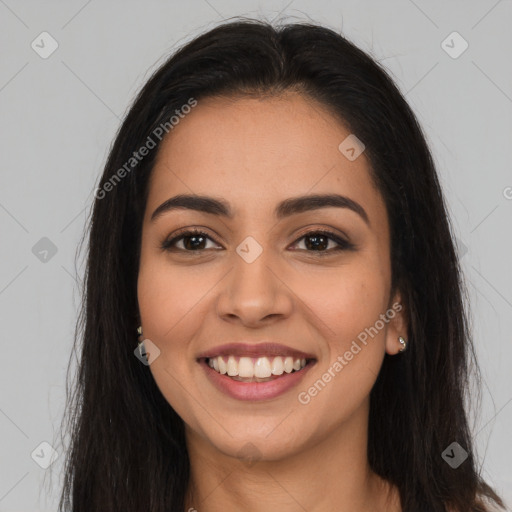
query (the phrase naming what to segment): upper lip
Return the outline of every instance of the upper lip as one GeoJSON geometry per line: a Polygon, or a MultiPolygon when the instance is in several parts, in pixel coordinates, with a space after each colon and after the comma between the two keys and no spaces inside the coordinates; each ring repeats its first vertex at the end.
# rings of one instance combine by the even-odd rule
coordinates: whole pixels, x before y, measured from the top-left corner
{"type": "Polygon", "coordinates": [[[219,356],[227,356],[231,355],[238,356],[258,357],[269,356],[290,356],[296,358],[315,359],[314,355],[276,343],[264,342],[259,344],[241,343],[229,343],[215,347],[198,355],[198,359],[205,358],[211,358],[219,356]]]}

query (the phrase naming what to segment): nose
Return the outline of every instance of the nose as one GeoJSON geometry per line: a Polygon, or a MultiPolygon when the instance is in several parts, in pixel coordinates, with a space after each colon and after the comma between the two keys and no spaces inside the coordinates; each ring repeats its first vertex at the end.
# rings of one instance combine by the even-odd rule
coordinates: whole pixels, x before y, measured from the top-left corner
{"type": "Polygon", "coordinates": [[[257,259],[249,263],[235,252],[233,256],[233,268],[222,282],[222,287],[219,294],[217,304],[217,310],[219,317],[226,321],[254,328],[269,325],[274,322],[287,318],[291,313],[293,306],[293,293],[282,278],[282,274],[267,256],[265,249],[257,259]]]}

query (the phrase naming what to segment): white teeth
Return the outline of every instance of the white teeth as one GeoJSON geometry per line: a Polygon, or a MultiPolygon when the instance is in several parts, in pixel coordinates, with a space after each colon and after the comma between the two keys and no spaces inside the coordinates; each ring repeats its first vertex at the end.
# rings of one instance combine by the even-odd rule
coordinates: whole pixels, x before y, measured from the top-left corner
{"type": "Polygon", "coordinates": [[[253,377],[254,375],[254,367],[251,358],[247,357],[241,357],[238,364],[238,370],[237,375],[240,377],[253,377]]]}
{"type": "Polygon", "coordinates": [[[227,372],[228,376],[237,376],[238,374],[238,364],[235,359],[234,356],[229,356],[227,364],[227,372]]]}
{"type": "Polygon", "coordinates": [[[259,378],[263,378],[270,377],[272,373],[269,360],[266,356],[258,359],[254,365],[254,376],[259,378]]]}
{"type": "Polygon", "coordinates": [[[272,364],[271,371],[273,375],[282,375],[284,371],[284,367],[283,360],[281,357],[275,357],[273,360],[272,364]]]}
{"type": "Polygon", "coordinates": [[[227,372],[227,365],[225,361],[224,361],[222,357],[217,357],[219,358],[214,358],[218,363],[218,371],[222,374],[226,374],[227,372]]]}
{"type": "Polygon", "coordinates": [[[306,366],[306,359],[294,359],[290,356],[285,357],[279,356],[273,357],[261,357],[257,358],[245,357],[240,357],[238,361],[232,354],[227,358],[227,362],[220,356],[208,359],[208,365],[216,371],[222,374],[226,374],[231,377],[250,378],[267,378],[273,375],[277,376],[294,371],[298,371],[306,366]]]}

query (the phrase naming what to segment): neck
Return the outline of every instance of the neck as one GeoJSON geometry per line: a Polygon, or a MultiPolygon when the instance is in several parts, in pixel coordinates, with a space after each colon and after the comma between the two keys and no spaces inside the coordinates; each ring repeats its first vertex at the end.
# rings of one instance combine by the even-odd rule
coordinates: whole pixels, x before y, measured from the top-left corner
{"type": "Polygon", "coordinates": [[[277,460],[271,460],[267,457],[252,461],[243,461],[220,451],[206,439],[186,427],[186,435],[190,461],[191,475],[186,498],[186,511],[195,509],[200,512],[228,512],[242,510],[249,512],[276,510],[283,512],[302,510],[310,512],[332,511],[343,512],[389,511],[396,512],[400,511],[397,491],[372,471],[367,460],[367,435],[368,405],[366,405],[342,425],[333,426],[329,433],[316,440],[311,440],[288,456],[277,460]]]}

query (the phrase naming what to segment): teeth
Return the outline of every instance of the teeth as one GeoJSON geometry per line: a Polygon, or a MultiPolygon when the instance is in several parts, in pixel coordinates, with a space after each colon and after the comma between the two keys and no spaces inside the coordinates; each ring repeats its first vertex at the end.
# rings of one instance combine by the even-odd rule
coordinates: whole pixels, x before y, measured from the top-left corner
{"type": "Polygon", "coordinates": [[[302,358],[295,359],[290,356],[286,357],[279,356],[273,357],[261,357],[257,358],[245,357],[241,357],[237,360],[234,355],[230,355],[226,361],[223,356],[220,356],[208,359],[208,365],[216,371],[222,374],[226,374],[231,377],[252,378],[267,378],[273,375],[277,376],[294,371],[298,371],[306,366],[306,359],[302,358]]]}
{"type": "Polygon", "coordinates": [[[237,376],[238,374],[238,365],[234,357],[233,356],[229,356],[227,364],[227,372],[228,376],[237,376]]]}
{"type": "Polygon", "coordinates": [[[263,378],[270,377],[272,374],[270,363],[268,357],[263,357],[257,359],[254,365],[254,376],[259,378],[263,378]]]}
{"type": "Polygon", "coordinates": [[[293,369],[293,359],[290,357],[288,357],[284,359],[284,371],[287,373],[291,373],[293,369]]]}
{"type": "Polygon", "coordinates": [[[254,366],[250,358],[246,357],[241,357],[239,362],[238,365],[238,370],[237,375],[240,377],[244,377],[248,378],[254,376],[254,366]]]}
{"type": "Polygon", "coordinates": [[[284,366],[283,359],[280,357],[275,357],[272,362],[271,371],[273,375],[282,375],[284,371],[284,366]]]}
{"type": "Polygon", "coordinates": [[[227,367],[226,362],[222,359],[224,358],[218,357],[220,358],[215,358],[218,364],[218,371],[222,374],[226,374],[227,372],[227,367]]]}

